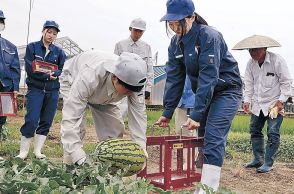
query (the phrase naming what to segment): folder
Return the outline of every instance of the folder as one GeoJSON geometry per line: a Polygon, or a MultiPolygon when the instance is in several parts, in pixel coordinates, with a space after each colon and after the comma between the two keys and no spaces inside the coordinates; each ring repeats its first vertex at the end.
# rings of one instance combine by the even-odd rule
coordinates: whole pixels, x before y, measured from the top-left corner
{"type": "Polygon", "coordinates": [[[42,61],[36,60],[35,59],[32,63],[32,70],[35,72],[40,72],[50,74],[55,71],[58,70],[58,66],[55,64],[50,63],[42,61]]]}
{"type": "Polygon", "coordinates": [[[16,103],[13,92],[0,92],[0,116],[16,116],[17,112],[16,103]]]}

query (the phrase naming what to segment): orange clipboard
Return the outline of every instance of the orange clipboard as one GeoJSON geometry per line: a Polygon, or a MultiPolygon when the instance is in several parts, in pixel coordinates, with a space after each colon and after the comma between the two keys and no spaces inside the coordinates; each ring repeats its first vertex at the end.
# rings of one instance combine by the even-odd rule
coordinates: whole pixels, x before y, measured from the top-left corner
{"type": "Polygon", "coordinates": [[[12,92],[0,92],[0,116],[16,116],[17,114],[16,102],[14,97],[14,93],[12,92]]]}
{"type": "Polygon", "coordinates": [[[50,63],[42,61],[36,60],[35,59],[32,63],[32,70],[35,72],[40,72],[50,74],[55,71],[58,70],[58,66],[55,64],[50,63]]]}

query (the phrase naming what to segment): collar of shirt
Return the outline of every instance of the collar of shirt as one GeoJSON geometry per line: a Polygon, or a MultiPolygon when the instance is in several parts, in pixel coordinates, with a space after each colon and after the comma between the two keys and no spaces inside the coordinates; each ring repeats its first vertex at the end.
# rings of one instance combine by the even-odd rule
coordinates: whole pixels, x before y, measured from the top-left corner
{"type": "Polygon", "coordinates": [[[265,59],[263,64],[268,63],[266,64],[270,64],[270,57],[268,52],[266,52],[266,54],[265,59]]]}
{"type": "Polygon", "coordinates": [[[140,45],[140,40],[139,40],[135,42],[133,40],[130,36],[128,39],[130,47],[131,46],[135,45],[138,46],[140,45]]]}
{"type": "Polygon", "coordinates": [[[110,72],[109,74],[106,81],[107,92],[108,96],[113,96],[114,93],[117,93],[116,88],[115,90],[114,86],[112,82],[112,78],[111,80],[112,75],[110,72]]]}
{"type": "MultiPolygon", "coordinates": [[[[43,38],[41,38],[40,43],[42,47],[42,48],[46,49],[46,47],[45,47],[43,42],[43,38]]],[[[51,43],[48,48],[48,50],[52,51],[53,49],[53,44],[51,43]]]]}

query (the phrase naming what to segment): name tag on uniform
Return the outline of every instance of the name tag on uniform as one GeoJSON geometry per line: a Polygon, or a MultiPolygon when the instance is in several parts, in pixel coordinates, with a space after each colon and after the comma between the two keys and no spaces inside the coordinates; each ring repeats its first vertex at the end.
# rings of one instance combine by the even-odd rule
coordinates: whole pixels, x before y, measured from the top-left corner
{"type": "Polygon", "coordinates": [[[183,57],[183,54],[180,55],[175,56],[175,58],[178,58],[176,59],[181,58],[183,57]]]}
{"type": "Polygon", "coordinates": [[[214,64],[215,62],[214,55],[208,55],[208,60],[209,64],[214,64]]]}

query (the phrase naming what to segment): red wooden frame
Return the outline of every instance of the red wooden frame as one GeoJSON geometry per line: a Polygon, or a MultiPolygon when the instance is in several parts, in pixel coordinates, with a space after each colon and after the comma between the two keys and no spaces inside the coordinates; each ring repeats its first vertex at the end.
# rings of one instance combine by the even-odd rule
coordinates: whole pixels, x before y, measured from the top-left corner
{"type": "Polygon", "coordinates": [[[0,92],[0,116],[16,116],[17,114],[16,102],[14,97],[14,93],[12,92],[0,92]],[[11,101],[12,112],[8,113],[3,113],[2,101],[2,97],[5,96],[6,96],[10,97],[11,101]]]}
{"type": "MultiPolygon", "coordinates": [[[[146,166],[137,176],[139,177],[143,177],[151,181],[154,186],[159,187],[165,190],[175,190],[179,189],[193,186],[193,182],[200,182],[201,179],[202,167],[196,169],[195,165],[190,165],[191,161],[195,161],[195,148],[203,147],[203,138],[199,138],[183,136],[173,136],[172,135],[159,137],[160,136],[151,136],[147,137],[147,148],[150,146],[159,146],[159,168],[157,172],[153,173],[148,172],[148,159],[146,166]],[[187,170],[183,170],[183,148],[187,148],[187,170]],[[173,161],[172,153],[173,149],[176,149],[176,168],[174,171],[172,168],[172,159],[173,161]],[[192,151],[192,158],[190,157],[192,151]]],[[[200,162],[203,163],[203,161],[200,162]]]]}

